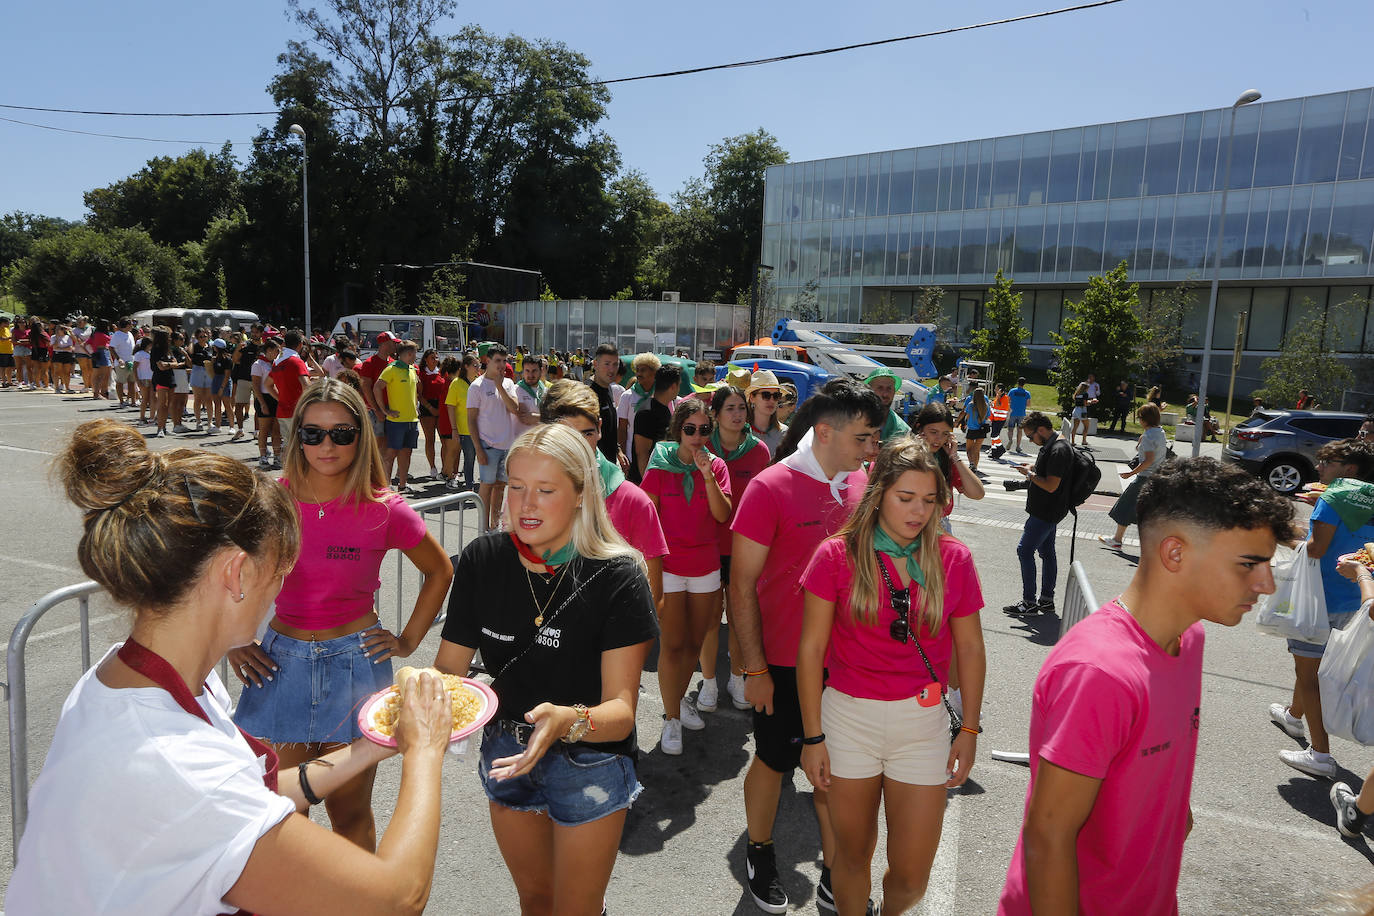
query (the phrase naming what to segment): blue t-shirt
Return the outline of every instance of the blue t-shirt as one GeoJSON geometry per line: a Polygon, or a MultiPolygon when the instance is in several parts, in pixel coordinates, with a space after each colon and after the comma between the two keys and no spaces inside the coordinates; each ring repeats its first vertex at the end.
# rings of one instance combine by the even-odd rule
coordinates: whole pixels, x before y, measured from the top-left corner
{"type": "MultiPolygon", "coordinates": [[[[1336,528],[1328,548],[1319,562],[1328,614],[1347,614],[1358,610],[1360,605],[1360,591],[1357,583],[1345,578],[1337,571],[1336,562],[1339,557],[1357,551],[1368,542],[1374,541],[1374,521],[1368,523],[1357,532],[1352,532],[1342,521],[1338,513],[1324,501],[1318,499],[1310,517],[1310,522],[1321,522],[1332,525],[1336,528]]],[[[1311,527],[1307,540],[1311,539],[1311,527]]]]}
{"type": "Polygon", "coordinates": [[[1019,386],[1010,389],[1008,393],[1009,403],[1009,418],[1025,416],[1029,402],[1032,394],[1025,388],[1019,386]]]}

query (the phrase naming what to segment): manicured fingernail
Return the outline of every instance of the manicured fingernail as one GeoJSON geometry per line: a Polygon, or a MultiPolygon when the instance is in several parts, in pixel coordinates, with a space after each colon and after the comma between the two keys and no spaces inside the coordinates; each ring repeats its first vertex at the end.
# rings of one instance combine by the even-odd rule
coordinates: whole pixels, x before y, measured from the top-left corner
{"type": "Polygon", "coordinates": [[[273,678],[271,675],[266,675],[266,680],[270,682],[271,680],[272,682],[273,678]]]}

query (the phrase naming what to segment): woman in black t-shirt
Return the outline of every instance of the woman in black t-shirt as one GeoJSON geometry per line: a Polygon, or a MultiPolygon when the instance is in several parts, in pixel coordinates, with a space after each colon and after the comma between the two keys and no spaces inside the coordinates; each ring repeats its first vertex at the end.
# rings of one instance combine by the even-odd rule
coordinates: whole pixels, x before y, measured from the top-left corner
{"type": "Polygon", "coordinates": [[[470,543],[459,557],[436,666],[447,673],[466,674],[478,648],[500,701],[497,716],[484,728],[479,773],[488,797],[493,830],[526,912],[547,912],[552,899],[575,913],[599,913],[615,861],[628,807],[642,789],[635,775],[635,712],[641,672],[657,628],[653,600],[641,555],[622,540],[610,523],[597,483],[601,476],[589,444],[566,425],[542,424],[515,440],[507,457],[507,532],[492,532],[470,543]]]}

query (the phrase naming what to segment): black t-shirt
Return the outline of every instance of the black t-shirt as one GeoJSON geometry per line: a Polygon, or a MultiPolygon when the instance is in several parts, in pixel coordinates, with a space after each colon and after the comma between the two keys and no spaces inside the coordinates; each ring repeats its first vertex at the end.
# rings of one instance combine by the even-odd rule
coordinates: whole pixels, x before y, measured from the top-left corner
{"type": "Polygon", "coordinates": [[[618,443],[618,419],[615,404],[608,389],[601,387],[594,382],[590,382],[589,387],[597,396],[602,426],[602,431],[599,447],[602,453],[612,462],[617,460],[619,448],[618,443]]]}
{"type": "Polygon", "coordinates": [[[1068,514],[1067,497],[1070,484],[1069,477],[1072,470],[1074,458],[1070,444],[1053,433],[1054,437],[1037,455],[1034,467],[1034,474],[1041,477],[1060,477],[1059,489],[1051,493],[1032,482],[1028,492],[1026,510],[1030,516],[1056,524],[1068,514]]]}
{"type": "MultiPolygon", "coordinates": [[[[486,669],[497,677],[493,685],[500,701],[498,717],[524,723],[524,714],[540,703],[597,705],[602,701],[601,652],[651,641],[658,632],[651,589],[640,567],[628,558],[605,560],[574,559],[560,579],[557,573],[548,584],[543,576],[525,571],[508,533],[494,532],[472,541],[458,558],[442,639],[480,651],[486,669]],[[547,602],[544,625],[537,630],[533,620],[547,602]]],[[[618,753],[633,754],[634,734],[620,742],[596,742],[597,747],[618,753]]]]}
{"type": "Polygon", "coordinates": [[[228,350],[216,348],[213,360],[213,375],[217,376],[229,373],[234,366],[232,358],[228,350]]]}
{"type": "Polygon", "coordinates": [[[187,354],[185,350],[179,347],[173,347],[168,351],[160,353],[155,349],[151,354],[152,374],[152,381],[155,386],[171,389],[175,387],[175,368],[184,368],[187,358],[187,354]],[[174,368],[169,369],[163,369],[158,366],[159,362],[175,363],[174,368]]]}
{"type": "Polygon", "coordinates": [[[240,349],[238,361],[231,372],[231,378],[236,381],[251,381],[251,367],[256,360],[260,351],[260,346],[250,341],[245,341],[240,349]]]}
{"type": "Polygon", "coordinates": [[[211,346],[202,344],[198,342],[192,346],[191,353],[192,366],[206,369],[205,362],[214,360],[215,356],[211,346]]]}
{"type": "Polygon", "coordinates": [[[639,483],[638,463],[634,456],[638,453],[632,438],[642,436],[657,444],[666,437],[672,421],[672,415],[667,406],[652,398],[634,415],[633,432],[631,439],[631,469],[630,478],[632,482],[639,483]]]}

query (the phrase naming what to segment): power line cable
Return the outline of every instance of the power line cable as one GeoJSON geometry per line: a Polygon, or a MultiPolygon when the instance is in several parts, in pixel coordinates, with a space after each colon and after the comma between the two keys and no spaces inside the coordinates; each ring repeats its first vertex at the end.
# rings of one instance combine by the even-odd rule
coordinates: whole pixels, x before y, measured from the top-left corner
{"type": "Polygon", "coordinates": [[[37,123],[0,116],[0,121],[41,129],[80,135],[138,141],[168,143],[186,145],[213,145],[228,142],[235,143],[256,141],[228,140],[189,140],[122,135],[81,130],[37,123]]]}
{"type": "MultiPolygon", "coordinates": [[[[541,91],[558,91],[694,75],[709,72],[760,66],[929,38],[1077,12],[1120,3],[1125,0],[1095,0],[1087,3],[961,26],[834,47],[742,61],[625,77],[541,87],[541,91]]],[[[86,110],[17,105],[0,103],[0,109],[83,115],[130,117],[259,117],[279,114],[279,110],[227,112],[139,112],[86,110]]],[[[470,101],[508,96],[522,90],[508,90],[441,98],[434,101],[440,103],[470,101]]],[[[352,106],[331,106],[330,111],[358,111],[379,109],[382,105],[356,105],[352,106]]]]}

